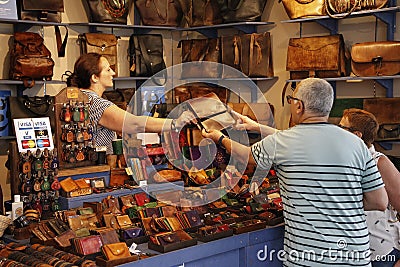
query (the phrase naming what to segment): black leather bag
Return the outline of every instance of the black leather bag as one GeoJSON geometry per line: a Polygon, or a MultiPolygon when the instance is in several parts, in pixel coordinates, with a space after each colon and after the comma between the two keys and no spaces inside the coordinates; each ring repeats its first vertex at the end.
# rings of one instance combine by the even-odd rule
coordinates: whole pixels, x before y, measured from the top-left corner
{"type": "Polygon", "coordinates": [[[14,119],[30,118],[49,117],[50,122],[52,130],[54,133],[56,124],[55,119],[54,104],[55,100],[53,96],[46,95],[42,97],[37,96],[31,97],[25,95],[19,96],[14,97],[14,96],[9,97],[9,118],[13,120],[14,119]]]}
{"type": "Polygon", "coordinates": [[[129,0],[83,0],[85,7],[86,12],[89,20],[89,22],[100,23],[108,23],[123,24],[127,24],[127,18],[129,10],[129,0]]]}
{"type": "Polygon", "coordinates": [[[260,21],[266,4],[267,0],[217,0],[220,8],[221,14],[225,23],[228,22],[255,21],[260,21]]]}
{"type": "Polygon", "coordinates": [[[163,42],[162,35],[158,34],[134,34],[130,36],[129,45],[130,76],[140,76],[149,77],[166,68],[166,66],[163,57],[163,42]]]}
{"type": "Polygon", "coordinates": [[[19,16],[20,20],[43,21],[50,22],[54,22],[61,23],[61,13],[64,12],[64,4],[63,0],[17,0],[19,16]]]}

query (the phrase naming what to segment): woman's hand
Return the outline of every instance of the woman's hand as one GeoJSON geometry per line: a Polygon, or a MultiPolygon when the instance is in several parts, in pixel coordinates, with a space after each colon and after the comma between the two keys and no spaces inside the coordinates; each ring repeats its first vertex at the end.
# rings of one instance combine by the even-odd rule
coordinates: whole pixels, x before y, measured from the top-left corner
{"type": "Polygon", "coordinates": [[[259,128],[259,124],[253,120],[248,117],[236,112],[232,110],[231,112],[234,116],[236,119],[236,124],[234,125],[235,129],[240,130],[252,130],[257,129],[259,128]]]}

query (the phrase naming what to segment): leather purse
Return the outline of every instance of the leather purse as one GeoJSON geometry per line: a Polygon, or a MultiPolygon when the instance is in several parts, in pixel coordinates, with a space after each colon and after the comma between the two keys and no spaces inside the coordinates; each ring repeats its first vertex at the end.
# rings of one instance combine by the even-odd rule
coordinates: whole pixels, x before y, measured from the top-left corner
{"type": "Polygon", "coordinates": [[[330,14],[334,14],[347,13],[349,14],[354,11],[365,10],[369,10],[378,9],[382,8],[386,6],[388,2],[388,0],[376,0],[372,1],[368,0],[327,0],[327,5],[328,11],[330,14]]]}
{"type": "Polygon", "coordinates": [[[288,15],[290,19],[294,19],[305,18],[310,17],[323,16],[327,14],[326,9],[325,0],[279,0],[279,2],[282,2],[286,12],[288,15]]]}
{"type": "Polygon", "coordinates": [[[191,62],[191,64],[182,64],[181,79],[190,78],[217,78],[221,77],[222,68],[221,68],[220,64],[201,64],[204,62],[213,62],[217,63],[221,62],[220,43],[220,38],[208,38],[206,39],[201,39],[181,40],[178,45],[178,48],[182,48],[182,63],[186,63],[191,62]]]}
{"type": "Polygon", "coordinates": [[[117,48],[118,38],[114,34],[98,33],[82,33],[84,34],[79,34],[78,39],[79,44],[80,48],[80,53],[83,54],[94,52],[100,54],[106,58],[110,64],[110,66],[118,77],[117,62],[117,48]]]}
{"type": "Polygon", "coordinates": [[[377,140],[399,140],[400,138],[400,124],[380,124],[379,127],[377,134],[377,140]]]}
{"type": "MultiPolygon", "coordinates": [[[[250,77],[270,77],[274,76],[272,57],[271,42],[270,33],[268,32],[260,33],[246,34],[231,36],[225,36],[221,37],[222,57],[222,63],[236,69],[250,77]]],[[[232,70],[224,68],[223,75],[226,78],[234,76],[236,74],[232,70]]]]}
{"type": "Polygon", "coordinates": [[[85,10],[89,20],[89,22],[98,23],[108,23],[123,24],[127,24],[127,18],[129,10],[129,0],[120,0],[116,1],[110,0],[87,0],[82,2],[84,3],[85,10]]]}
{"type": "Polygon", "coordinates": [[[121,237],[125,240],[134,238],[139,237],[144,235],[143,230],[142,228],[134,227],[133,228],[121,229],[121,237]]]}
{"type": "Polygon", "coordinates": [[[35,0],[17,0],[18,11],[19,13],[19,18],[22,20],[40,21],[60,23],[62,21],[61,17],[61,13],[64,12],[64,4],[63,0],[43,0],[39,1],[35,0]]]}
{"type": "Polygon", "coordinates": [[[371,42],[357,43],[352,46],[351,51],[351,68],[353,73],[358,76],[390,76],[400,74],[400,41],[382,41],[380,42],[371,42]]]}
{"type": "Polygon", "coordinates": [[[140,193],[138,193],[134,195],[134,197],[138,206],[142,206],[145,205],[145,204],[150,202],[150,197],[144,192],[140,193]]]}
{"type": "Polygon", "coordinates": [[[101,250],[107,260],[114,260],[124,258],[132,256],[131,255],[128,248],[126,243],[124,242],[118,242],[120,243],[109,244],[102,246],[101,250]]]}
{"type": "MultiPolygon", "coordinates": [[[[8,99],[9,103],[9,107],[7,111],[10,119],[12,120],[15,119],[26,118],[45,117],[49,117],[50,123],[53,132],[56,126],[54,109],[55,100],[53,96],[45,95],[43,97],[37,96],[32,97],[25,95],[21,96],[9,96],[8,99]]],[[[14,131],[13,127],[10,128],[14,131]]]]}
{"type": "Polygon", "coordinates": [[[217,0],[224,23],[240,22],[247,21],[260,21],[266,4],[268,0],[217,0]]]}
{"type": "Polygon", "coordinates": [[[156,239],[159,245],[164,246],[179,242],[180,242],[179,236],[174,232],[171,232],[167,233],[163,233],[155,236],[156,239]]]}
{"type": "Polygon", "coordinates": [[[124,228],[132,226],[132,222],[128,215],[118,215],[120,216],[116,216],[116,219],[119,226],[119,228],[124,228]]]}
{"type": "Polygon", "coordinates": [[[286,71],[290,71],[290,79],[302,79],[310,77],[327,78],[345,76],[347,76],[348,72],[346,68],[346,64],[343,35],[339,34],[340,35],[318,36],[314,37],[290,38],[288,47],[286,71]]]}
{"type": "Polygon", "coordinates": [[[107,228],[101,229],[96,229],[97,234],[100,235],[103,245],[111,244],[120,242],[118,235],[115,229],[106,227],[107,228]]]}
{"type": "Polygon", "coordinates": [[[182,18],[182,12],[181,8],[176,0],[171,0],[167,1],[161,0],[135,0],[135,5],[140,15],[141,20],[144,25],[157,26],[165,26],[176,27],[180,25],[182,18]]]}
{"type": "Polygon", "coordinates": [[[134,34],[130,36],[129,43],[129,48],[130,76],[135,76],[150,77],[166,68],[163,55],[163,38],[161,34],[134,34]]]}
{"type": "Polygon", "coordinates": [[[183,13],[184,20],[187,26],[189,27],[208,26],[222,23],[222,19],[220,9],[217,1],[203,0],[178,0],[183,13]]]}
{"type": "Polygon", "coordinates": [[[119,229],[119,227],[118,223],[116,219],[116,215],[115,215],[111,213],[109,214],[103,214],[103,218],[104,224],[106,227],[115,229],[119,229]]]}

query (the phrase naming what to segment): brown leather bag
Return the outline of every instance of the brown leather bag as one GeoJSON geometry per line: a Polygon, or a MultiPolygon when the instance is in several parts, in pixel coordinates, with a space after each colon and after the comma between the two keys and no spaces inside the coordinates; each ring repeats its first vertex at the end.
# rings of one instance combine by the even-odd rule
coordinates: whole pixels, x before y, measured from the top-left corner
{"type": "Polygon", "coordinates": [[[219,63],[221,58],[220,47],[220,38],[209,38],[207,39],[201,39],[181,40],[179,43],[178,48],[182,47],[182,63],[186,63],[191,62],[191,64],[184,64],[182,67],[181,78],[217,78],[221,76],[221,68],[220,64],[201,64],[204,62],[212,62],[219,63]]]}
{"type": "Polygon", "coordinates": [[[13,38],[14,43],[10,53],[10,68],[9,73],[10,79],[19,80],[23,80],[25,87],[34,87],[34,80],[43,80],[41,79],[51,80],[53,75],[54,62],[51,57],[51,53],[44,44],[44,40],[39,34],[31,32],[15,32],[13,38]]]}
{"type": "Polygon", "coordinates": [[[217,0],[223,19],[224,23],[234,22],[253,21],[260,21],[266,4],[268,0],[235,0],[237,1],[229,0],[217,0]]]}
{"type": "Polygon", "coordinates": [[[203,0],[178,0],[182,10],[184,17],[185,22],[188,27],[205,26],[213,25],[222,23],[222,19],[219,7],[217,1],[203,0]]]}
{"type": "Polygon", "coordinates": [[[351,65],[352,71],[355,75],[360,76],[390,76],[400,74],[400,41],[383,41],[379,42],[370,42],[358,43],[353,45],[351,51],[351,65]]]}
{"type": "Polygon", "coordinates": [[[33,0],[18,0],[17,3],[18,7],[19,17],[21,20],[42,21],[50,22],[54,22],[61,23],[61,13],[64,12],[64,5],[63,0],[39,0],[41,1],[33,0]]]}
{"type": "Polygon", "coordinates": [[[326,11],[325,0],[279,0],[279,2],[282,2],[284,6],[285,10],[288,15],[290,19],[295,19],[311,17],[319,16],[323,16],[327,14],[326,11]]]}
{"type": "Polygon", "coordinates": [[[92,52],[100,54],[105,57],[109,62],[111,67],[115,72],[118,76],[117,65],[117,49],[118,37],[113,34],[97,33],[83,33],[85,34],[80,34],[78,38],[80,46],[80,54],[84,54],[92,52]]]}
{"type": "Polygon", "coordinates": [[[129,8],[128,0],[121,0],[117,1],[109,0],[87,0],[82,2],[84,3],[86,12],[88,16],[89,22],[106,23],[127,24],[127,19],[129,8]]]}
{"type": "Polygon", "coordinates": [[[373,0],[375,1],[367,0],[326,0],[327,4],[326,5],[329,9],[328,8],[328,12],[336,14],[345,13],[350,13],[354,11],[363,10],[379,9],[384,7],[388,4],[388,0],[373,0]]]}
{"type": "Polygon", "coordinates": [[[177,0],[167,0],[169,1],[161,0],[135,0],[135,5],[140,15],[141,20],[144,25],[155,26],[165,26],[176,27],[180,25],[182,18],[182,12],[177,0]]]}
{"type": "MultiPolygon", "coordinates": [[[[237,69],[249,77],[271,77],[274,75],[273,68],[271,44],[270,32],[261,33],[246,34],[231,36],[225,36],[221,37],[222,57],[222,63],[237,69]]],[[[224,68],[223,77],[230,77],[236,74],[228,68],[224,68]]]]}
{"type": "Polygon", "coordinates": [[[345,76],[347,75],[346,65],[343,36],[340,33],[339,35],[319,36],[314,37],[290,38],[288,47],[287,58],[287,64],[286,68],[290,73],[290,79],[303,79],[309,77],[314,77],[325,78],[345,76]]]}

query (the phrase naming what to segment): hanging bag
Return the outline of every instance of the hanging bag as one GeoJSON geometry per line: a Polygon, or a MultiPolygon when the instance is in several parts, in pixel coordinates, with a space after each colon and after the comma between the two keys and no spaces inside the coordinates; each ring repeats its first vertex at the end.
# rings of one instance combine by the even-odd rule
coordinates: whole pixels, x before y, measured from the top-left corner
{"type": "Polygon", "coordinates": [[[217,0],[223,19],[224,23],[234,22],[251,21],[260,21],[263,13],[267,0],[217,0]]]}
{"type": "Polygon", "coordinates": [[[127,19],[129,8],[128,0],[83,0],[85,7],[86,12],[89,20],[89,22],[100,23],[108,23],[123,24],[127,24],[127,19]]]}
{"type": "Polygon", "coordinates": [[[187,27],[208,26],[222,23],[222,19],[219,6],[217,2],[212,0],[178,0],[184,15],[185,22],[187,27]]]}
{"type": "Polygon", "coordinates": [[[17,0],[19,16],[20,20],[43,21],[50,22],[54,22],[61,23],[61,13],[64,12],[64,5],[63,0],[17,0]]]}
{"type": "Polygon", "coordinates": [[[135,5],[140,15],[141,20],[144,25],[155,26],[165,26],[176,27],[181,24],[182,17],[182,13],[181,9],[176,0],[136,0],[135,5]]]}
{"type": "Polygon", "coordinates": [[[295,19],[311,17],[323,16],[327,14],[326,11],[325,0],[279,0],[279,2],[282,2],[286,12],[288,15],[290,19],[295,19]]]}

